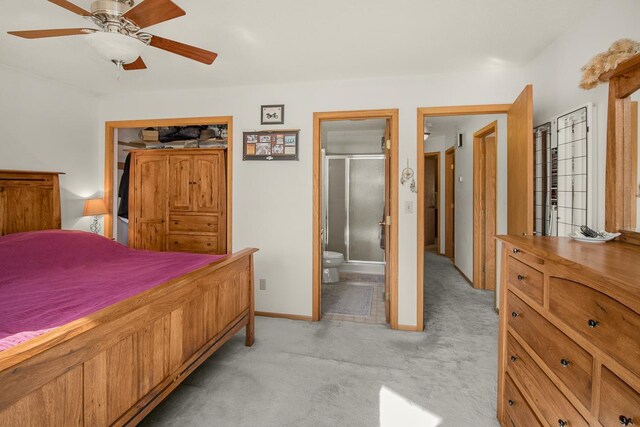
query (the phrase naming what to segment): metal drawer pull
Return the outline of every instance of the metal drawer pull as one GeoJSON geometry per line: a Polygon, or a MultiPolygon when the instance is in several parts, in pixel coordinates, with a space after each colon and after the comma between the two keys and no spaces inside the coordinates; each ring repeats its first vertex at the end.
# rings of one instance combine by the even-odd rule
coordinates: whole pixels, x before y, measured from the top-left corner
{"type": "Polygon", "coordinates": [[[559,419],[558,422],[558,426],[561,427],[565,427],[569,425],[568,421],[561,419],[559,419]]]}
{"type": "Polygon", "coordinates": [[[568,367],[570,365],[570,361],[569,361],[565,359],[561,359],[560,364],[564,367],[568,367]]]}
{"type": "Polygon", "coordinates": [[[518,357],[516,356],[511,356],[511,358],[510,358],[512,362],[516,362],[518,359],[518,357]]]}
{"type": "Polygon", "coordinates": [[[520,249],[516,248],[513,248],[513,253],[516,254],[520,253],[521,252],[520,249]]]}
{"type": "Polygon", "coordinates": [[[518,275],[517,278],[518,281],[522,281],[526,278],[522,275],[518,275]]]}
{"type": "Polygon", "coordinates": [[[511,313],[513,319],[514,318],[519,317],[520,315],[520,313],[514,311],[514,312],[511,313]]]}
{"type": "Polygon", "coordinates": [[[628,418],[622,415],[619,418],[620,425],[627,426],[632,425],[634,424],[632,418],[628,418]]]}
{"type": "Polygon", "coordinates": [[[588,322],[588,326],[591,328],[595,328],[601,324],[597,321],[592,319],[589,319],[588,322]]]}
{"type": "Polygon", "coordinates": [[[516,403],[512,400],[508,400],[508,405],[510,406],[512,406],[516,403]]]}

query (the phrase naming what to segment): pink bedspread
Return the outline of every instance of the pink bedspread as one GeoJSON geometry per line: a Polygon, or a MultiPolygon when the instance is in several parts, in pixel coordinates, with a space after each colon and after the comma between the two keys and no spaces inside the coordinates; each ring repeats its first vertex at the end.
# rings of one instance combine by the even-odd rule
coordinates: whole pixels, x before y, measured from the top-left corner
{"type": "Polygon", "coordinates": [[[133,250],[103,237],[86,232],[53,230],[47,231],[20,233],[0,237],[0,351],[4,350],[60,326],[90,314],[222,258],[223,256],[133,250]]]}

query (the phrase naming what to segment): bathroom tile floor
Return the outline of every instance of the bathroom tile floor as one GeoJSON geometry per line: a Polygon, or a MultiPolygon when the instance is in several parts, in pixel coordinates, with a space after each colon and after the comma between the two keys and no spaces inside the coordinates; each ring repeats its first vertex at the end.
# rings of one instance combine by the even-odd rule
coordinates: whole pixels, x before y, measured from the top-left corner
{"type": "Polygon", "coordinates": [[[370,275],[360,275],[356,278],[348,275],[341,276],[341,281],[335,285],[345,284],[374,286],[374,293],[370,316],[358,316],[329,313],[323,313],[322,320],[333,320],[350,321],[359,323],[378,324],[386,324],[384,293],[385,288],[384,281],[384,276],[373,276],[371,280],[363,281],[368,278],[361,276],[372,276],[370,275]],[[382,283],[380,283],[380,277],[382,277],[382,283]],[[352,279],[360,279],[360,281],[356,281],[352,279]]]}

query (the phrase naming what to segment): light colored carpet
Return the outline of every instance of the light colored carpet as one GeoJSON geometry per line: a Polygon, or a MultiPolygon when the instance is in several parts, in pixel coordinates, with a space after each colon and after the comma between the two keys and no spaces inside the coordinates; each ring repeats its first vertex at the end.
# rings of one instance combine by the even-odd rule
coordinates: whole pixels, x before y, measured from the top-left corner
{"type": "Polygon", "coordinates": [[[493,309],[493,293],[472,290],[445,258],[427,253],[425,305],[427,331],[423,333],[392,331],[381,325],[334,321],[314,323],[257,317],[256,342],[252,348],[245,348],[243,336],[236,336],[189,377],[170,397],[148,416],[143,424],[150,426],[381,426],[437,425],[424,422],[425,410],[441,419],[443,426],[493,427],[498,425],[496,418],[497,348],[497,316],[493,309]]]}
{"type": "Polygon", "coordinates": [[[330,314],[341,314],[367,317],[371,315],[371,311],[373,299],[374,289],[373,285],[356,285],[339,282],[334,284],[322,284],[322,312],[330,314]]]}

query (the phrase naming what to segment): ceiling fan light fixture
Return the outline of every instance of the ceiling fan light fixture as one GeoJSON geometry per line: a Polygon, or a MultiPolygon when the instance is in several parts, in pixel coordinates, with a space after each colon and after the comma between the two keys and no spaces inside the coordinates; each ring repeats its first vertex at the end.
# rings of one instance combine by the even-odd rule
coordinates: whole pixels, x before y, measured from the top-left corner
{"type": "Polygon", "coordinates": [[[95,51],[103,58],[116,64],[129,64],[135,62],[141,55],[143,50],[147,45],[139,39],[123,34],[108,32],[96,32],[85,37],[85,38],[95,51]]]}

